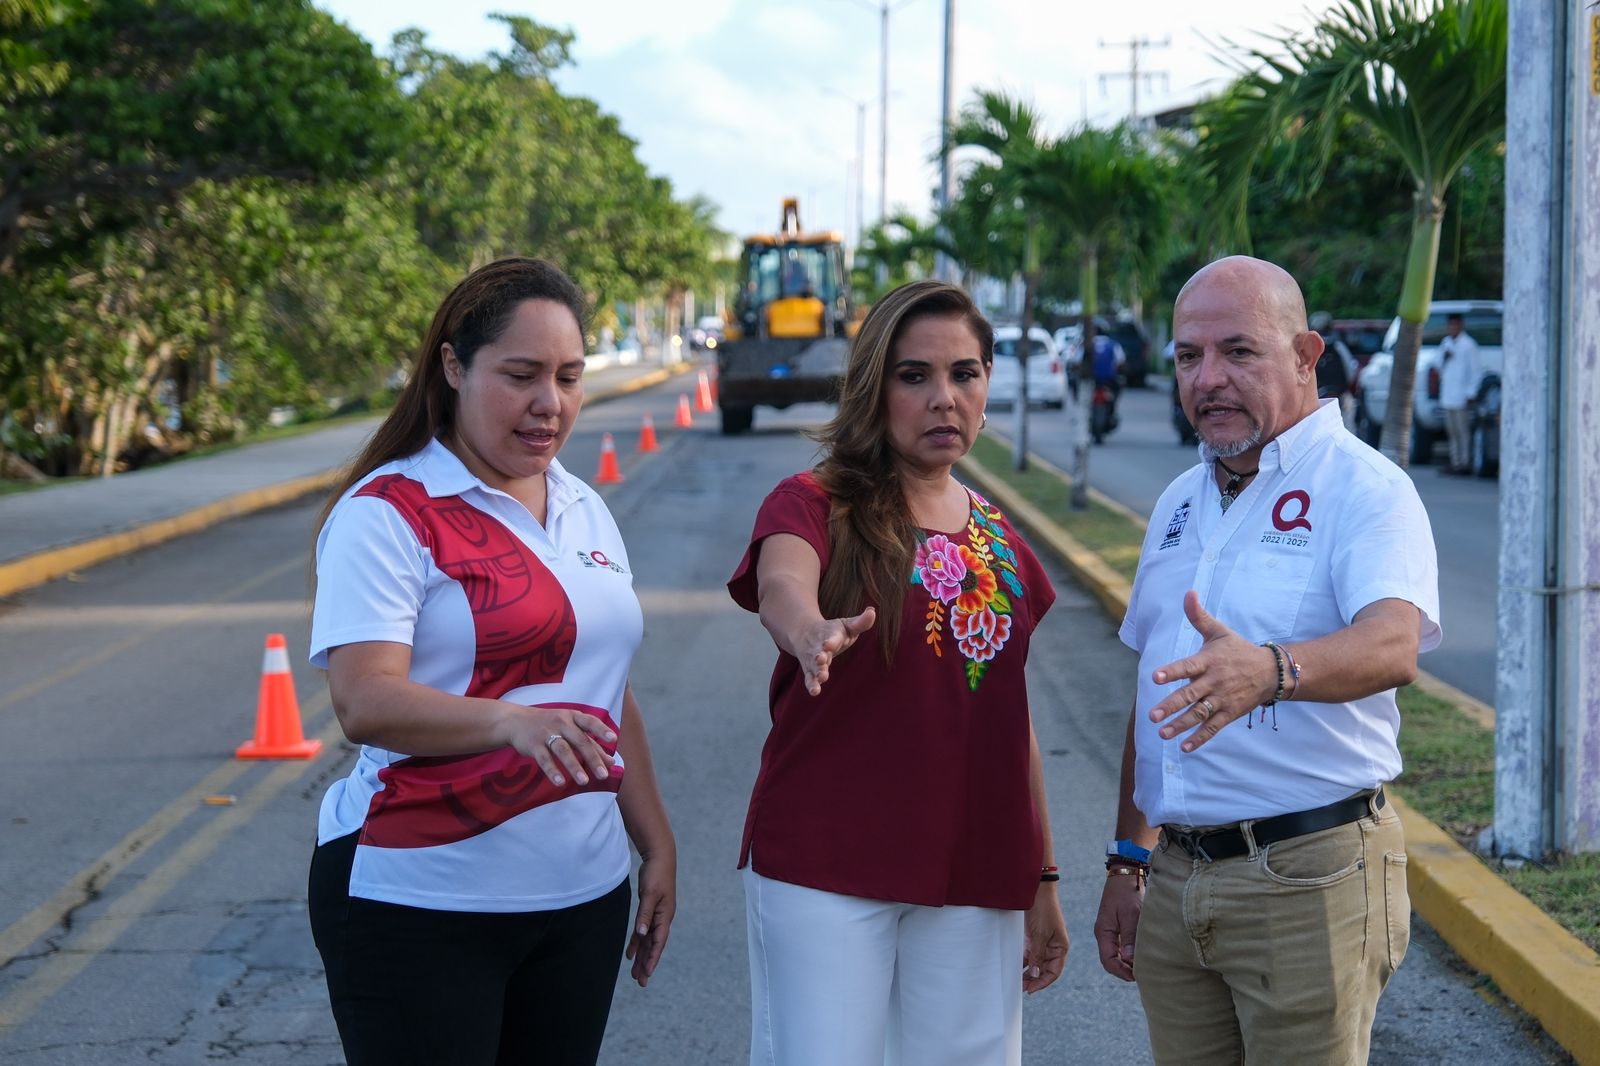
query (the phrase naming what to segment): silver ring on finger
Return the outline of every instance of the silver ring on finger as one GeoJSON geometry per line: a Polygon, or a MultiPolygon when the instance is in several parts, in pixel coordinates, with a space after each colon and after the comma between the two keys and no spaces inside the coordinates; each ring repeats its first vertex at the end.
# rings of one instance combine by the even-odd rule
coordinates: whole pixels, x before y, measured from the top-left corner
{"type": "Polygon", "coordinates": [[[553,746],[557,741],[561,741],[565,739],[561,734],[553,733],[546,738],[545,745],[553,751],[553,746]]]}
{"type": "Polygon", "coordinates": [[[1202,698],[1195,705],[1195,709],[1202,722],[1206,721],[1210,717],[1215,713],[1216,709],[1214,704],[1207,698],[1202,698]]]}

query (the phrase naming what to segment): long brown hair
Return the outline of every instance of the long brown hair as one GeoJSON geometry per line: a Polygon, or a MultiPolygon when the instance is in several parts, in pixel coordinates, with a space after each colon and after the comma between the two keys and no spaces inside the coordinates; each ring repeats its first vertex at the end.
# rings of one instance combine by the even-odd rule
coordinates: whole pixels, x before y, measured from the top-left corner
{"type": "Polygon", "coordinates": [[[878,606],[877,628],[886,662],[892,662],[901,624],[901,608],[914,561],[919,531],[893,461],[886,414],[886,386],[895,345],[910,322],[927,317],[955,317],[964,320],[978,341],[985,369],[993,365],[993,329],[963,288],[926,279],[896,288],[873,306],[852,343],[836,414],[816,435],[824,454],[815,469],[816,478],[831,500],[829,523],[830,559],[819,588],[819,605],[826,618],[853,616],[870,603],[878,606]]]}
{"type": "Polygon", "coordinates": [[[463,370],[469,369],[477,350],[498,340],[505,332],[517,307],[526,300],[552,300],[570,309],[582,333],[587,334],[588,304],[580,288],[558,267],[546,260],[524,257],[507,257],[488,263],[469,274],[450,291],[439,308],[417,354],[411,375],[391,411],[341,478],[320,515],[316,528],[320,529],[341,497],[366,475],[386,463],[418,452],[432,439],[448,431],[454,422],[458,394],[445,377],[441,351],[448,342],[463,370]]]}

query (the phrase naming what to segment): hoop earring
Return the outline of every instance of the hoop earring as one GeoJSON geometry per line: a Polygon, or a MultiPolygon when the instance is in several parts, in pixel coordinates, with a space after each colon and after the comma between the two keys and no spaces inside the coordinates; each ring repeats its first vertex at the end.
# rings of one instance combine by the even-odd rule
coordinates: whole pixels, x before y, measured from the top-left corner
{"type": "Polygon", "coordinates": [[[985,411],[981,412],[980,431],[986,427],[987,421],[987,412],[985,411]]]}

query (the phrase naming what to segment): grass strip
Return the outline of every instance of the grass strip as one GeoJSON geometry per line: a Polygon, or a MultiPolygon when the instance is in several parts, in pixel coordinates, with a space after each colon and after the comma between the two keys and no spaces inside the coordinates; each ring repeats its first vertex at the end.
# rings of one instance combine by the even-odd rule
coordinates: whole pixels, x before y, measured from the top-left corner
{"type": "MultiPolygon", "coordinates": [[[[1493,821],[1495,764],[1493,732],[1449,702],[1407,686],[1397,694],[1402,721],[1399,743],[1405,768],[1396,785],[1414,808],[1475,853],[1477,835],[1493,821]]],[[[1070,486],[1037,466],[1021,472],[1013,470],[1009,447],[980,435],[971,455],[1132,582],[1144,534],[1143,525],[1093,501],[1085,512],[1070,508],[1070,486]]],[[[1547,863],[1528,862],[1514,869],[1493,861],[1487,865],[1589,947],[1600,951],[1600,853],[1558,858],[1547,863]]]]}
{"type": "Polygon", "coordinates": [[[1004,480],[1086,547],[1098,554],[1118,573],[1131,582],[1137,567],[1144,531],[1125,516],[1092,500],[1086,510],[1072,510],[1069,500],[1070,487],[1050,473],[1035,466],[1020,472],[1011,469],[1010,448],[985,435],[979,435],[972,450],[972,457],[991,471],[1000,474],[1004,480]]]}

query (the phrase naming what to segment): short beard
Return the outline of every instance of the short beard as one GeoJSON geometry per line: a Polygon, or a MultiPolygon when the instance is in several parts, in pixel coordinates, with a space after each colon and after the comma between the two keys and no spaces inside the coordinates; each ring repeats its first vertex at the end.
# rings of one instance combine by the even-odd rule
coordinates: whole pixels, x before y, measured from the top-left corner
{"type": "Polygon", "coordinates": [[[1253,449],[1262,442],[1262,427],[1257,424],[1252,426],[1251,432],[1244,438],[1220,446],[1215,446],[1201,436],[1201,454],[1204,461],[1210,462],[1216,459],[1226,459],[1235,457],[1253,449]]]}

